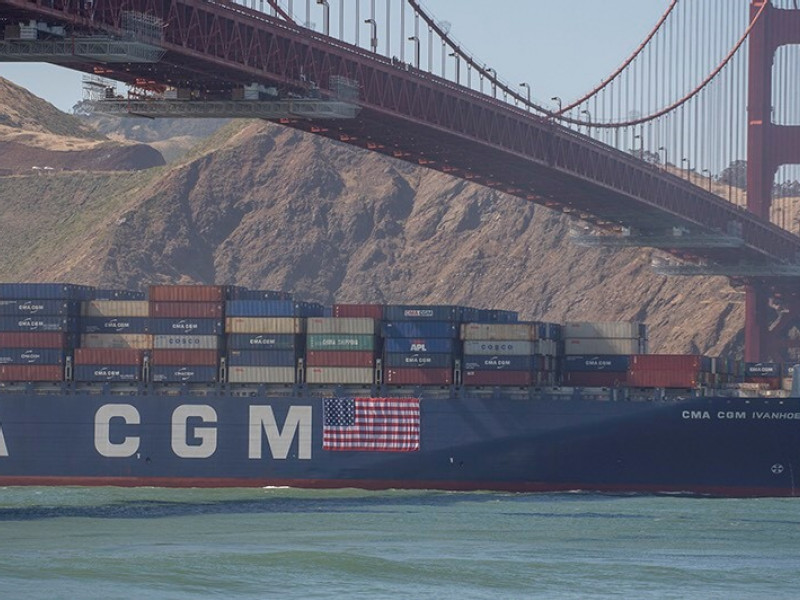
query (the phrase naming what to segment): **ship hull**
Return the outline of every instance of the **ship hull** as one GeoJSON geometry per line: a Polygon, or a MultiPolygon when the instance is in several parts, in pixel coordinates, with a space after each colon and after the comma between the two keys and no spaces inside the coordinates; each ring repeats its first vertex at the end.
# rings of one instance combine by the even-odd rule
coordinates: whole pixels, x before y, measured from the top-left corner
{"type": "Polygon", "coordinates": [[[419,396],[419,449],[409,451],[330,450],[323,447],[323,398],[292,395],[266,397],[218,392],[200,396],[188,393],[124,395],[73,390],[62,394],[5,393],[0,396],[0,485],[88,485],[206,487],[284,486],[322,488],[481,490],[535,492],[577,490],[622,493],[679,493],[737,497],[797,495],[796,472],[800,465],[800,399],[697,398],[639,401],[570,397],[515,398],[498,395],[483,398],[454,394],[446,398],[419,396]]]}

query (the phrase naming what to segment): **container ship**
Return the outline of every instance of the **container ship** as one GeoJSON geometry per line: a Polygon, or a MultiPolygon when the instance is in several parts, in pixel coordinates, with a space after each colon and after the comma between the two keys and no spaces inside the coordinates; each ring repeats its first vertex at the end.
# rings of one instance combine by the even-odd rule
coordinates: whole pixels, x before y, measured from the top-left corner
{"type": "Polygon", "coordinates": [[[517,312],[442,305],[320,304],[297,301],[288,294],[229,286],[150,286],[147,292],[101,289],[80,285],[0,283],[0,485],[85,485],[205,487],[272,486],[331,488],[674,493],[737,497],[796,495],[800,464],[800,399],[781,364],[754,364],[705,356],[648,354],[646,326],[627,322],[550,323],[519,320],[517,312]]]}

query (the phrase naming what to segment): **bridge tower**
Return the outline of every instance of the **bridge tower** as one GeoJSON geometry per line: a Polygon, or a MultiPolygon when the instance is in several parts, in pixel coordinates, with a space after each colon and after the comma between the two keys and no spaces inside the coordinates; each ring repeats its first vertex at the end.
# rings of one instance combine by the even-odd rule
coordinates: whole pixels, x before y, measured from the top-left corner
{"type": "MultiPolygon", "coordinates": [[[[750,0],[751,21],[763,7],[764,11],[751,32],[749,43],[747,186],[747,198],[748,210],[769,221],[774,179],[780,166],[787,164],[800,164],[800,126],[777,125],[773,121],[773,65],[776,53],[781,46],[800,43],[800,9],[779,9],[772,5],[771,0],[750,0]]],[[[745,360],[752,361],[800,362],[800,284],[793,280],[764,278],[748,280],[746,288],[745,360]]]]}

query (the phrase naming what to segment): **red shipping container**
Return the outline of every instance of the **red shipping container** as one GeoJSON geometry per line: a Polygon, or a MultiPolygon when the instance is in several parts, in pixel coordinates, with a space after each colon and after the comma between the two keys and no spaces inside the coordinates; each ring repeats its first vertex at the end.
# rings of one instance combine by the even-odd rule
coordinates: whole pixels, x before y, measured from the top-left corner
{"type": "Polygon", "coordinates": [[[628,374],[627,384],[632,387],[649,388],[692,388],[697,387],[699,374],[698,372],[683,371],[677,370],[670,371],[666,370],[631,370],[628,374]]]}
{"type": "Polygon", "coordinates": [[[0,365],[0,381],[27,382],[62,381],[64,377],[64,367],[59,365],[0,365]]]}
{"type": "Polygon", "coordinates": [[[102,365],[106,366],[113,365],[121,366],[126,365],[141,365],[144,352],[141,350],[129,348],[76,348],[74,354],[74,361],[75,365],[102,365]]]}
{"type": "Polygon", "coordinates": [[[67,348],[67,337],[65,333],[49,332],[0,332],[0,347],[11,348],[67,348]]]}
{"type": "Polygon", "coordinates": [[[156,349],[151,352],[152,362],[153,366],[217,366],[219,362],[219,352],[215,350],[189,349],[156,349]]]}
{"type": "Polygon", "coordinates": [[[535,376],[533,372],[527,371],[475,371],[470,370],[462,372],[463,385],[476,386],[488,385],[497,386],[528,386],[534,384],[535,380],[535,376]]]}
{"type": "Polygon", "coordinates": [[[222,318],[224,314],[224,304],[215,302],[151,302],[149,306],[149,313],[151,317],[168,318],[222,318]]]}
{"type": "Polygon", "coordinates": [[[631,355],[630,368],[631,371],[637,370],[648,371],[656,370],[663,371],[693,372],[698,373],[702,368],[702,356],[698,355],[653,354],[631,355]]]}
{"type": "Polygon", "coordinates": [[[452,369],[440,369],[432,368],[430,369],[402,368],[397,369],[387,369],[385,372],[385,383],[395,385],[450,385],[452,382],[452,369]]]}
{"type": "Polygon", "coordinates": [[[335,317],[341,317],[345,318],[349,317],[358,318],[372,318],[378,320],[383,320],[383,315],[384,305],[380,304],[334,304],[332,308],[332,315],[335,317]]]}
{"type": "Polygon", "coordinates": [[[319,367],[370,367],[374,366],[375,360],[375,354],[371,351],[329,351],[309,350],[306,355],[306,365],[310,367],[318,366],[319,367]]]}
{"type": "Polygon", "coordinates": [[[578,387],[613,387],[626,384],[627,376],[627,372],[564,372],[562,375],[562,385],[578,387]]]}
{"type": "Polygon", "coordinates": [[[772,390],[776,390],[781,389],[782,385],[781,377],[746,377],[744,381],[747,383],[760,384],[766,386],[766,388],[772,390]]]}
{"type": "Polygon", "coordinates": [[[224,302],[226,298],[226,286],[194,285],[153,285],[149,287],[148,297],[151,302],[224,302]]]}

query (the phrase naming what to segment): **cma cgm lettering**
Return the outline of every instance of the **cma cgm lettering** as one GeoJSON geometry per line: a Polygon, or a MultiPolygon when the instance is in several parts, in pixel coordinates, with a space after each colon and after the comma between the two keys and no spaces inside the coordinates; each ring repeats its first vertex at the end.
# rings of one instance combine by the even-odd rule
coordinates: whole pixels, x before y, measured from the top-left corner
{"type": "Polygon", "coordinates": [[[159,318],[151,318],[149,325],[150,332],[157,335],[179,334],[206,335],[218,335],[224,333],[222,321],[214,319],[181,319],[159,318]]]}

